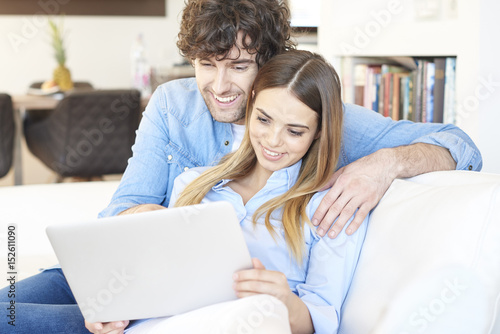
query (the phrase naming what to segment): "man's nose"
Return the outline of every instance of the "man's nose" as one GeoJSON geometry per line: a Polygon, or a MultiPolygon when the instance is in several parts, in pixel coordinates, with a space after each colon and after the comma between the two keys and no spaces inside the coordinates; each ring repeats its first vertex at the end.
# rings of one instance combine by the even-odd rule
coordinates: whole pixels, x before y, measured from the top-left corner
{"type": "Polygon", "coordinates": [[[225,68],[222,68],[217,70],[215,79],[214,80],[212,88],[215,94],[220,95],[221,95],[229,91],[231,86],[230,81],[230,77],[227,72],[225,68]]]}

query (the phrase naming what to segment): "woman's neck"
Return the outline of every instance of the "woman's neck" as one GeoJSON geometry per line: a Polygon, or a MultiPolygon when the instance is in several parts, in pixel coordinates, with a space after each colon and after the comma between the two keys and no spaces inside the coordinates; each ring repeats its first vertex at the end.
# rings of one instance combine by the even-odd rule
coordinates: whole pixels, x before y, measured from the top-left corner
{"type": "Polygon", "coordinates": [[[232,181],[227,183],[230,188],[241,196],[245,205],[258,191],[259,191],[266,185],[267,181],[272,174],[272,172],[264,169],[257,163],[252,169],[249,174],[241,178],[232,181]]]}

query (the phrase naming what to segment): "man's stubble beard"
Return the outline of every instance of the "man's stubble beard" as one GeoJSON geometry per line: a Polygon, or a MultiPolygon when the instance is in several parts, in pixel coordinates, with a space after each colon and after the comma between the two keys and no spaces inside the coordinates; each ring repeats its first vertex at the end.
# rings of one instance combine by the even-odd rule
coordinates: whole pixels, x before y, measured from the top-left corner
{"type": "Polygon", "coordinates": [[[246,109],[246,103],[241,103],[241,105],[235,108],[237,110],[226,111],[222,111],[218,110],[216,106],[215,107],[210,99],[203,95],[204,100],[213,118],[217,121],[223,123],[235,123],[241,121],[245,119],[246,109]]]}

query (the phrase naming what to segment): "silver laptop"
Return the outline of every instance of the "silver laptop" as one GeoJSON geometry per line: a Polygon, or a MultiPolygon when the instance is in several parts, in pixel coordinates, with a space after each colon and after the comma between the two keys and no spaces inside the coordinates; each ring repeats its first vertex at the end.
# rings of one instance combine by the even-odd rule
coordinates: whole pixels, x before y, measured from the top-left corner
{"type": "Polygon", "coordinates": [[[216,303],[237,299],[232,287],[233,283],[232,276],[235,271],[252,268],[251,258],[233,207],[227,201],[205,204],[99,219],[77,223],[49,226],[46,231],[67,280],[85,319],[91,322],[102,322],[139,319],[173,315],[185,312],[216,303]]]}

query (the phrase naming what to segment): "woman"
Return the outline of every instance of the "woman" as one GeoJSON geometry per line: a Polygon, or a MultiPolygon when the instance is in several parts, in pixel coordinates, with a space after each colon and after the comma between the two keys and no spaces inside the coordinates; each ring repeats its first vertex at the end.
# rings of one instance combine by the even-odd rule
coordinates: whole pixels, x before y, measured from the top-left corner
{"type": "MultiPolygon", "coordinates": [[[[317,193],[326,183],[335,170],[340,148],[342,125],[342,108],[339,79],[335,71],[321,56],[305,51],[291,51],[275,57],[263,66],[255,79],[247,105],[245,134],[240,149],[227,156],[215,167],[192,169],[176,178],[170,205],[181,206],[223,200],[231,202],[235,209],[254,263],[254,269],[237,272],[234,276],[234,289],[239,298],[262,295],[271,295],[285,305],[292,333],[336,333],[340,317],[340,310],[352,278],[366,230],[366,223],[352,236],[342,234],[335,239],[318,237],[310,221],[325,192],[317,193]]],[[[165,319],[152,319],[153,326],[147,321],[133,328],[130,332],[143,333],[154,326],[154,332],[168,331],[169,325],[176,317],[165,319]]],[[[189,314],[181,315],[189,320],[189,314]]]]}

